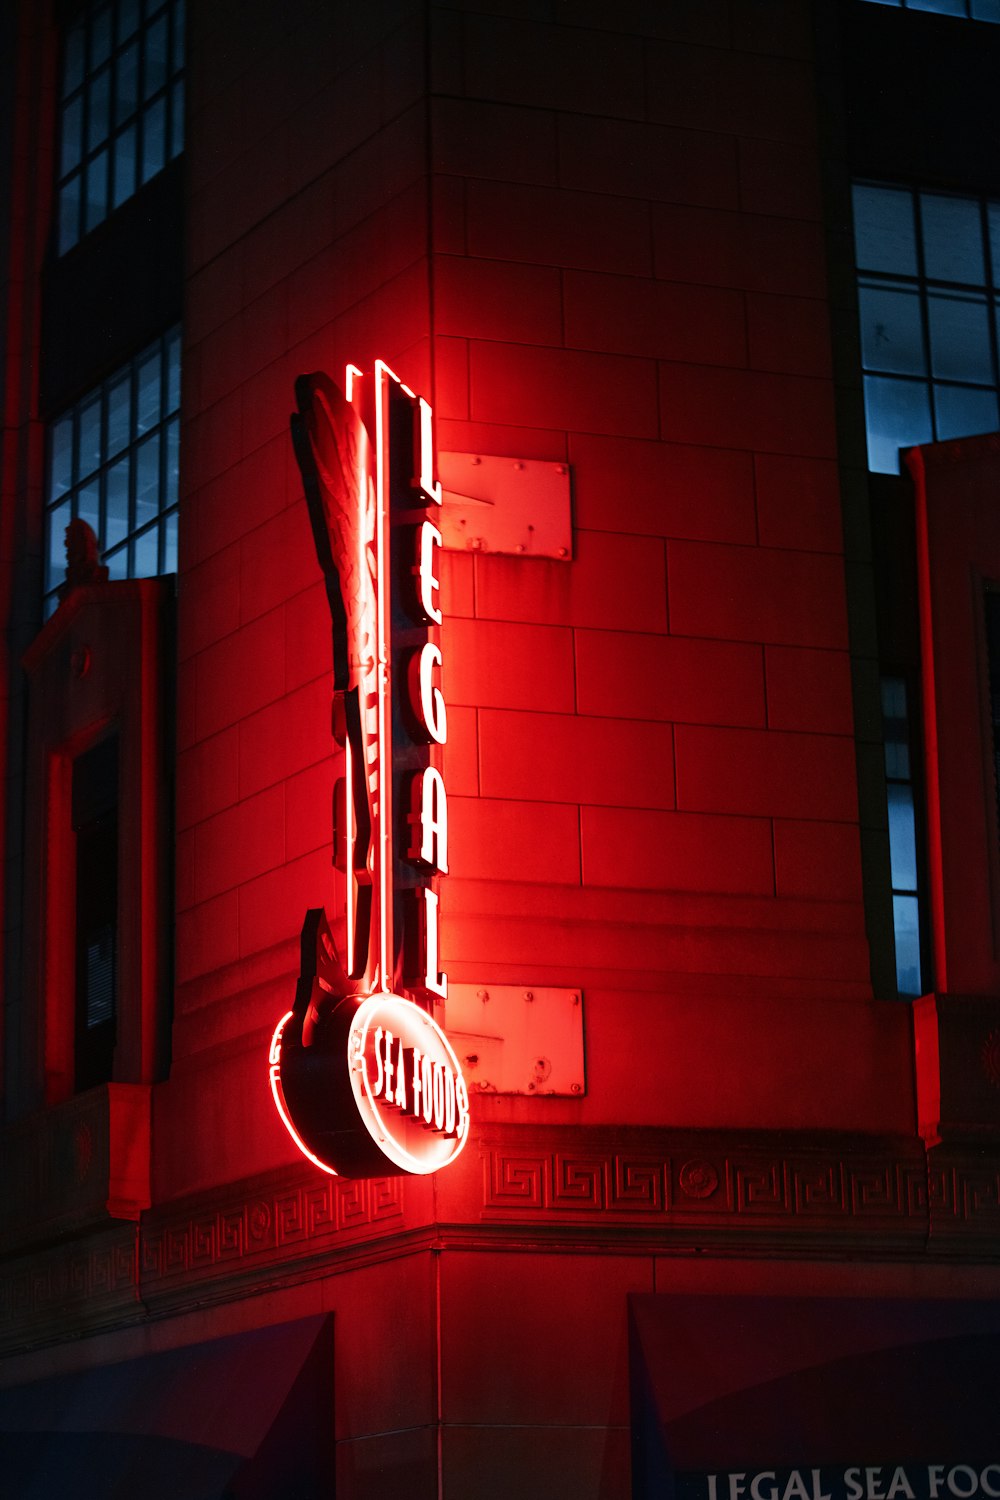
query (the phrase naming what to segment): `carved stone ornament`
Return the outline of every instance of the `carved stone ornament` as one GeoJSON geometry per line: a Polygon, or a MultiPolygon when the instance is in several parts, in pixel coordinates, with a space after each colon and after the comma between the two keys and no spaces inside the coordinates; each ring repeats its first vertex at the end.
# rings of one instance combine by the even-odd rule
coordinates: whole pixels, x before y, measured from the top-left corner
{"type": "Polygon", "coordinates": [[[65,530],[66,570],[65,582],[58,589],[59,600],[63,600],[77,587],[106,582],[109,575],[108,567],[99,562],[99,544],[96,534],[86,521],[78,518],[70,521],[65,530]]]}
{"type": "Polygon", "coordinates": [[[703,1199],[711,1196],[719,1186],[718,1172],[710,1162],[701,1160],[692,1160],[685,1163],[680,1169],[678,1181],[683,1192],[689,1197],[695,1199],[703,1199]]]}

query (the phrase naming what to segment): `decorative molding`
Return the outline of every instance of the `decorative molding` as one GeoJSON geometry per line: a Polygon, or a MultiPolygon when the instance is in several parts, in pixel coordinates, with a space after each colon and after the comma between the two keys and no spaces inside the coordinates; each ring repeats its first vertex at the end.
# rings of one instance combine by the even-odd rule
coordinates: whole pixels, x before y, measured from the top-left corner
{"type": "Polygon", "coordinates": [[[954,1147],[942,1146],[930,1152],[928,1178],[930,1202],[931,1247],[953,1254],[964,1250],[990,1256],[1000,1253],[1000,1161],[997,1151],[968,1149],[959,1153],[954,1147]]]}
{"type": "Polygon", "coordinates": [[[129,1320],[138,1311],[136,1225],[124,1224],[90,1233],[87,1238],[53,1246],[16,1260],[5,1260],[0,1278],[0,1348],[8,1350],[129,1320]]]}
{"type": "Polygon", "coordinates": [[[554,1220],[641,1226],[659,1230],[668,1242],[674,1230],[723,1237],[731,1250],[741,1241],[751,1248],[764,1233],[772,1240],[828,1239],[831,1251],[861,1239],[920,1248],[928,1233],[930,1208],[924,1155],[919,1144],[908,1140],[859,1142],[853,1137],[838,1148],[790,1148],[789,1140],[677,1136],[649,1132],[641,1143],[623,1150],[609,1131],[603,1149],[590,1140],[569,1153],[560,1146],[554,1131],[551,1149],[545,1149],[536,1131],[519,1146],[510,1128],[484,1143],[483,1220],[533,1219],[543,1214],[554,1220]]]}
{"type": "Polygon", "coordinates": [[[402,1179],[397,1177],[348,1180],[325,1175],[310,1167],[283,1172],[152,1211],[143,1218],[140,1246],[140,1286],[144,1302],[182,1287],[265,1268],[277,1268],[304,1257],[330,1252],[400,1227],[403,1213],[402,1179]]]}
{"type": "Polygon", "coordinates": [[[142,1215],[142,1222],[99,1229],[84,1225],[85,1233],[25,1257],[0,1261],[0,1350],[8,1350],[130,1322],[154,1306],[228,1294],[227,1281],[243,1289],[248,1279],[293,1272],[307,1260],[335,1255],[401,1229],[403,1209],[401,1177],[346,1181],[298,1167],[199,1195],[142,1215]]]}

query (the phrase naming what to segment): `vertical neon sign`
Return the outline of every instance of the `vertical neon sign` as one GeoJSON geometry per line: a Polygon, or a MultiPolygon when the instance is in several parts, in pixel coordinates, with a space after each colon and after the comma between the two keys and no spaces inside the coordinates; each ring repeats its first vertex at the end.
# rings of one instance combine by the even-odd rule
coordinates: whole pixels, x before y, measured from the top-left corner
{"type": "Polygon", "coordinates": [[[442,533],[433,516],[442,499],[434,468],[431,408],[378,360],[370,381],[349,365],[345,393],[321,373],[300,378],[292,430],[331,615],[333,642],[333,736],[343,750],[344,774],[335,791],[334,832],[336,879],[333,929],[321,907],[309,911],[303,924],[300,978],[293,1007],[276,1027],[269,1058],[271,1091],[279,1114],[299,1148],[323,1170],[342,1175],[434,1171],[454,1160],[466,1142],[469,1125],[468,1093],[458,1060],[429,1009],[448,989],[440,964],[438,896],[430,881],[447,872],[447,792],[431,753],[447,741],[447,714],[440,683],[442,655],[435,633],[441,622],[438,569],[442,533]]]}

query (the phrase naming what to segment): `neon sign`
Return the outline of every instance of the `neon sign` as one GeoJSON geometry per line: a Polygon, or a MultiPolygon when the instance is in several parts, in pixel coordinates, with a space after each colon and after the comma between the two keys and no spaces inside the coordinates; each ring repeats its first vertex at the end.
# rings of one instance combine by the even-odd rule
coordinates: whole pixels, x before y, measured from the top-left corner
{"type": "Polygon", "coordinates": [[[270,1083],[277,1111],[299,1149],[321,1169],[335,1175],[360,1176],[397,1172],[430,1173],[455,1160],[469,1135],[469,1096],[459,1063],[430,1008],[447,994],[447,977],[440,969],[439,900],[431,881],[448,870],[447,792],[431,754],[447,739],[447,713],[441,686],[442,655],[435,631],[441,623],[438,570],[442,531],[433,517],[442,500],[434,469],[431,408],[378,360],[370,380],[349,365],[344,392],[322,373],[298,379],[292,431],[331,616],[333,643],[333,736],[343,752],[344,774],[334,790],[334,877],[333,926],[323,908],[310,909],[303,924],[300,975],[293,1007],[277,1024],[269,1052],[270,1083]]]}

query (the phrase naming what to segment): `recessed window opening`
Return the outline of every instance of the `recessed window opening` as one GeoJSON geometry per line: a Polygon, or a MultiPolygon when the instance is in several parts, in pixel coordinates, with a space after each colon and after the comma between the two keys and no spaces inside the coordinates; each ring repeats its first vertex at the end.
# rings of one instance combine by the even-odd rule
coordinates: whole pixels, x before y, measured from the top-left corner
{"type": "Polygon", "coordinates": [[[102,5],[93,4],[65,31],[60,84],[60,143],[57,193],[59,254],[65,253],[157,174],[184,148],[184,2],[178,0],[112,0],[102,5]]]}
{"type": "Polygon", "coordinates": [[[898,473],[900,448],[993,431],[1000,427],[998,341],[1000,326],[1000,202],[859,182],[853,189],[854,221],[869,468],[876,472],[898,473]]]}
{"type": "Polygon", "coordinates": [[[75,923],[76,974],[75,1037],[75,1087],[78,1092],[112,1080],[117,1016],[118,867],[118,810],[119,798],[118,737],[113,734],[76,758],[72,775],[72,824],[75,837],[75,876],[76,898],[75,923]]]}

